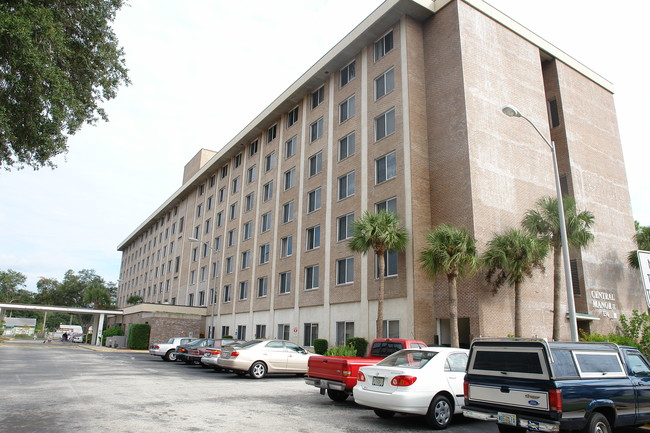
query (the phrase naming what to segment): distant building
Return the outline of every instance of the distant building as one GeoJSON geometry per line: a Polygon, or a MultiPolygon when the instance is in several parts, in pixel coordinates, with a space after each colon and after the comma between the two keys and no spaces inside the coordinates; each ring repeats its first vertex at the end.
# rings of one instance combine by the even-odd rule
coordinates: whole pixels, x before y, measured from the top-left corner
{"type": "MultiPolygon", "coordinates": [[[[468,227],[483,248],[492,235],[518,225],[524,214],[542,196],[556,196],[552,160],[548,147],[525,121],[504,117],[500,108],[513,103],[556,143],[563,192],[576,198],[577,206],[595,213],[594,242],[587,250],[570,252],[579,328],[605,333],[613,330],[621,314],[644,308],[644,297],[639,278],[627,268],[625,255],[635,248],[632,239],[634,226],[611,83],[481,0],[387,0],[226,144],[216,143],[217,152],[203,149],[184,167],[183,184],[117,247],[123,253],[117,304],[122,309],[130,296],[139,295],[146,301],[137,311],[142,316],[147,302],[199,308],[205,336],[232,335],[242,339],[280,337],[311,346],[315,338],[326,338],[332,345],[353,336],[374,338],[378,281],[375,256],[355,254],[349,251],[350,223],[367,211],[386,209],[396,212],[412,237],[406,252],[387,254],[385,320],[386,335],[449,344],[447,278],[428,280],[417,261],[429,228],[443,222],[468,227]]],[[[513,292],[507,286],[494,293],[481,274],[458,283],[461,343],[465,345],[476,336],[503,336],[514,333],[513,292]]],[[[549,258],[546,272],[524,282],[524,333],[550,338],[552,318],[552,264],[549,258]]],[[[569,338],[568,321],[562,335],[569,338]]]]}
{"type": "Polygon", "coordinates": [[[4,330],[2,336],[13,337],[17,335],[23,335],[34,336],[35,330],[37,319],[33,318],[22,318],[4,317],[4,330]]]}

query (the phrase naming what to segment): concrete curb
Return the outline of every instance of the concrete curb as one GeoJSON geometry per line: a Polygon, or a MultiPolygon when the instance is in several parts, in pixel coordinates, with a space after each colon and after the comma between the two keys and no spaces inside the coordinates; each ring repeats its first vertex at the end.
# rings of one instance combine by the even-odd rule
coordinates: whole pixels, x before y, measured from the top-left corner
{"type": "Polygon", "coordinates": [[[102,346],[96,346],[84,344],[77,346],[84,349],[93,351],[98,352],[102,352],[125,353],[140,353],[149,354],[148,350],[121,349],[117,348],[113,348],[102,346]]]}

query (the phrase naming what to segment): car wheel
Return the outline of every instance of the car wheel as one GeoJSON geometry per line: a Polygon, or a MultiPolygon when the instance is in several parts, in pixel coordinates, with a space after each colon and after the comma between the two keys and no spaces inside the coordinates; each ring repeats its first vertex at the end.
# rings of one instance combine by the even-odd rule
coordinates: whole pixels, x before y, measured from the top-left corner
{"type": "Polygon", "coordinates": [[[249,374],[254,378],[256,379],[260,379],[266,376],[267,371],[267,367],[266,364],[260,361],[256,361],[258,362],[253,363],[249,370],[249,374]]]}
{"type": "Polygon", "coordinates": [[[349,395],[343,391],[328,389],[327,392],[328,397],[332,400],[336,402],[342,402],[348,399],[349,395]]]}
{"type": "Polygon", "coordinates": [[[176,361],[176,355],[174,350],[170,350],[164,355],[163,359],[167,361],[176,361]]]}
{"type": "Polygon", "coordinates": [[[374,409],[375,414],[379,417],[385,419],[393,417],[396,414],[394,413],[396,412],[387,410],[379,409],[374,409]]]}
{"type": "Polygon", "coordinates": [[[427,424],[434,429],[445,429],[451,422],[453,411],[453,407],[448,397],[444,395],[436,395],[430,405],[426,417],[427,424]]]}
{"type": "Polygon", "coordinates": [[[588,422],[587,426],[583,429],[583,433],[611,433],[611,428],[609,423],[607,419],[603,414],[596,412],[591,415],[588,422]]]}

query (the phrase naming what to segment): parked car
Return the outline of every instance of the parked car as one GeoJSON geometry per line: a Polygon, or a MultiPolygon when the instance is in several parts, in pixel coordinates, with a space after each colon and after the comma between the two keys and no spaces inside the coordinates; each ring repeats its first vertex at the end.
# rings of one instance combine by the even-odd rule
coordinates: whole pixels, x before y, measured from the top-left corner
{"type": "Polygon", "coordinates": [[[212,368],[216,371],[222,371],[223,369],[217,365],[217,361],[219,358],[221,353],[222,347],[227,346],[237,346],[242,344],[246,341],[242,340],[226,339],[216,339],[213,347],[207,347],[203,348],[204,352],[200,360],[202,365],[212,368]]]}
{"type": "Polygon", "coordinates": [[[313,355],[301,346],[286,340],[253,340],[236,347],[228,346],[223,347],[217,364],[221,368],[231,370],[239,375],[249,374],[256,379],[261,379],[269,373],[285,373],[306,374],[308,367],[308,359],[313,355]]]}
{"type": "Polygon", "coordinates": [[[209,347],[213,346],[215,341],[214,339],[200,338],[188,343],[177,346],[176,351],[176,356],[178,361],[183,361],[187,364],[201,364],[200,360],[202,356],[202,353],[200,353],[199,348],[209,347]]]}
{"type": "Polygon", "coordinates": [[[176,346],[186,344],[196,339],[189,337],[172,337],[165,343],[155,343],[150,345],[149,352],[152,355],[156,356],[160,356],[163,360],[168,361],[176,361],[176,346]]]}
{"type": "Polygon", "coordinates": [[[466,417],[497,422],[498,431],[503,432],[543,431],[547,432],[568,431],[578,431],[586,433],[611,433],[613,427],[640,426],[650,422],[650,365],[637,348],[618,346],[612,343],[570,342],[550,342],[540,339],[477,339],[472,342],[465,380],[465,402],[463,413],[466,417]]]}
{"type": "Polygon", "coordinates": [[[442,347],[429,347],[418,349],[404,349],[389,356],[375,365],[360,368],[353,394],[356,403],[374,408],[376,415],[383,418],[391,417],[396,413],[424,415],[427,423],[434,429],[444,429],[451,423],[453,415],[462,413],[463,397],[463,380],[469,351],[465,349],[442,347]]]}
{"type": "Polygon", "coordinates": [[[313,356],[308,361],[308,372],[305,382],[320,389],[321,394],[326,394],[334,401],[345,401],[352,393],[357,381],[357,374],[360,367],[376,364],[389,355],[405,348],[422,348],[428,345],[422,341],[394,338],[380,338],[372,341],[366,357],[313,356]]]}

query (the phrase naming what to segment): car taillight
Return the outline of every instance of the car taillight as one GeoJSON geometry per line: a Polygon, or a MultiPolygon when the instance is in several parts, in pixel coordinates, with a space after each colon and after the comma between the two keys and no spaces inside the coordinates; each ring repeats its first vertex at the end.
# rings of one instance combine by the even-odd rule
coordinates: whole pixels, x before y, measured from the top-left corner
{"type": "Polygon", "coordinates": [[[417,379],[417,377],[400,375],[395,377],[391,380],[391,384],[394,386],[409,386],[413,384],[417,379]]]}
{"type": "Polygon", "coordinates": [[[347,370],[343,370],[342,374],[344,378],[345,377],[350,377],[351,375],[351,371],[347,370]]]}
{"type": "Polygon", "coordinates": [[[361,382],[365,382],[366,379],[364,374],[360,371],[359,370],[357,377],[357,381],[361,382]]]}
{"type": "Polygon", "coordinates": [[[153,348],[156,349],[160,349],[160,346],[158,345],[154,345],[153,348]]]}
{"type": "Polygon", "coordinates": [[[550,410],[553,411],[562,412],[563,409],[562,394],[560,389],[554,389],[549,391],[549,402],[550,410]]]}
{"type": "Polygon", "coordinates": [[[469,398],[469,384],[467,380],[465,380],[463,386],[464,399],[465,398],[467,401],[469,398]]]}
{"type": "Polygon", "coordinates": [[[231,352],[230,357],[236,357],[240,354],[236,351],[232,351],[234,352],[231,352]]]}
{"type": "Polygon", "coordinates": [[[212,351],[212,354],[215,355],[220,355],[221,351],[218,349],[216,349],[212,351]]]}

